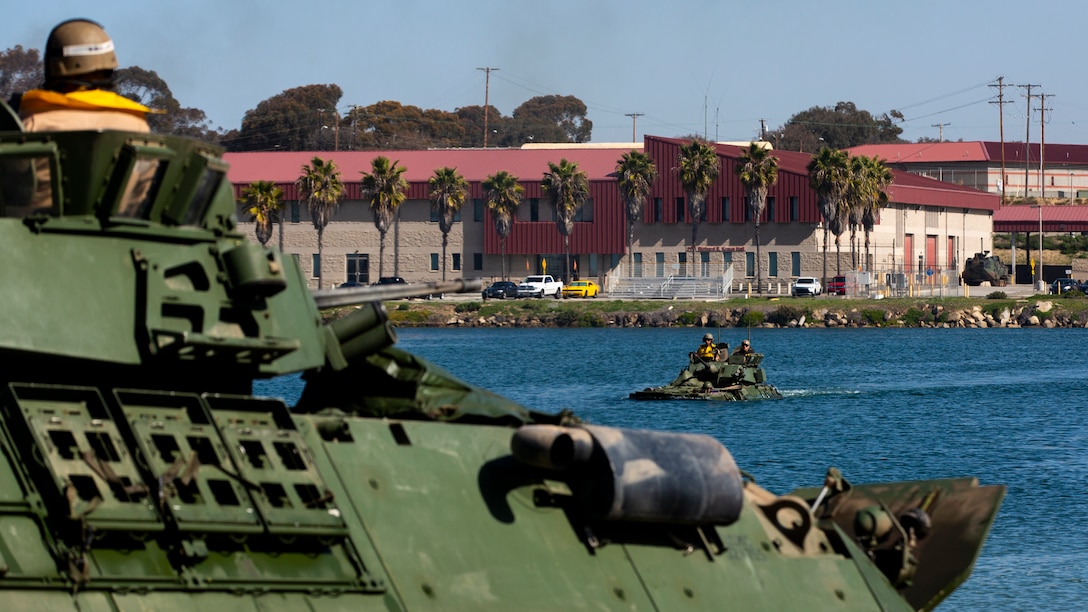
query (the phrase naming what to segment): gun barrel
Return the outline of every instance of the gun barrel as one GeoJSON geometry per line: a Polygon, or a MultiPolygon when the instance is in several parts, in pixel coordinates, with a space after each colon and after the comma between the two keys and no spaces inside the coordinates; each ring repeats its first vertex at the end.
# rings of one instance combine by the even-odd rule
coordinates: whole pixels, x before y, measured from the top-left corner
{"type": "Polygon", "coordinates": [[[439,281],[415,283],[313,291],[314,299],[320,309],[356,305],[370,302],[410,298],[443,293],[463,293],[478,292],[482,290],[482,281],[478,279],[456,279],[449,281],[439,281]]]}

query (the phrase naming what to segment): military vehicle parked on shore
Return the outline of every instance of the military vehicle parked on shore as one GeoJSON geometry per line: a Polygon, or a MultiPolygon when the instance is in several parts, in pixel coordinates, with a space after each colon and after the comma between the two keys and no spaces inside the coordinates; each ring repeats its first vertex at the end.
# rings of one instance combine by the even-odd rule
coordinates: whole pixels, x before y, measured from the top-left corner
{"type": "Polygon", "coordinates": [[[862,485],[848,483],[836,470],[813,475],[813,487],[775,496],[740,469],[722,443],[708,436],[589,425],[570,412],[542,414],[461,380],[394,345],[397,337],[380,300],[444,292],[480,292],[478,281],[348,288],[311,293],[297,260],[247,239],[236,226],[236,201],[219,148],[174,136],[107,131],[23,133],[15,116],[0,103],[0,242],[5,250],[0,341],[0,610],[591,610],[710,610],[714,609],[921,610],[933,608],[968,577],[1006,490],[963,478],[862,485]],[[253,394],[254,380],[300,376],[306,387],[296,405],[253,394]],[[351,314],[326,323],[321,308],[354,304],[351,314]]]}
{"type": "Polygon", "coordinates": [[[1010,278],[1008,267],[997,255],[989,255],[989,251],[977,252],[966,261],[961,277],[965,284],[971,286],[978,286],[985,282],[990,282],[990,286],[1001,287],[1008,285],[1010,278]]]}

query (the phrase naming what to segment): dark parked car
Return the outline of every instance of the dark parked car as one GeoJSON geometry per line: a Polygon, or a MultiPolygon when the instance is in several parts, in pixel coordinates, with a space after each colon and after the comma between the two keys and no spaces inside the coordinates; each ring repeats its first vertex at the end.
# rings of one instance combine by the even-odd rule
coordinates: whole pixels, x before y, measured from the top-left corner
{"type": "Polygon", "coordinates": [[[402,277],[396,276],[392,276],[390,277],[382,277],[374,284],[377,285],[400,284],[408,284],[402,277]]]}
{"type": "Polygon", "coordinates": [[[359,288],[367,286],[363,283],[353,281],[350,281],[342,283],[337,287],[342,289],[347,288],[359,288]]]}
{"type": "Polygon", "coordinates": [[[513,298],[517,298],[518,294],[518,288],[517,283],[506,281],[499,281],[492,284],[482,291],[482,298],[485,300],[492,298],[502,299],[513,298]]]}
{"type": "Polygon", "coordinates": [[[1081,290],[1077,281],[1071,278],[1061,278],[1053,281],[1050,286],[1050,294],[1064,294],[1071,291],[1077,291],[1081,290]]]}

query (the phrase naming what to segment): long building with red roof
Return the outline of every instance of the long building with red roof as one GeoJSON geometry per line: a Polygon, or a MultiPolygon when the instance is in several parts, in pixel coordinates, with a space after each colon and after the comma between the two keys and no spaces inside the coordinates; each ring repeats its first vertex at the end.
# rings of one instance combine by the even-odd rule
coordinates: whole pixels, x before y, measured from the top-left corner
{"type": "MultiPolygon", "coordinates": [[[[563,277],[564,243],[540,183],[549,163],[567,159],[589,175],[590,198],[577,219],[569,241],[572,264],[566,275],[596,279],[603,284],[615,277],[727,276],[739,285],[755,279],[754,224],[747,218],[744,190],[733,172],[743,148],[732,144],[715,143],[721,170],[708,195],[705,217],[697,226],[692,249],[692,226],[676,167],[679,149],[690,140],[647,136],[641,145],[538,145],[515,149],[483,149],[227,153],[229,178],[240,198],[242,189],[254,181],[271,181],[284,189],[284,252],[297,256],[317,287],[319,270],[326,287],[345,282],[373,283],[381,275],[423,281],[454,277],[496,279],[506,270],[514,278],[544,270],[563,277]],[[385,262],[379,261],[379,234],[360,192],[361,178],[376,156],[386,156],[405,169],[409,195],[387,235],[385,262]],[[295,184],[302,170],[316,156],[336,162],[346,187],[344,199],[324,233],[320,262],[316,234],[295,184]],[[629,150],[643,150],[654,160],[659,176],[635,226],[635,240],[628,254],[626,216],[614,173],[620,157],[629,150]],[[442,262],[442,235],[428,199],[428,181],[438,167],[454,167],[469,183],[468,195],[458,223],[448,236],[447,259],[442,262]],[[516,175],[525,191],[505,248],[484,205],[483,181],[500,170],[516,175]]],[[[822,276],[824,246],[829,254],[829,274],[856,268],[874,273],[873,284],[892,274],[955,273],[976,250],[990,250],[993,215],[1000,205],[996,195],[894,169],[889,204],[880,214],[865,251],[863,233],[858,231],[857,262],[851,255],[849,231],[841,235],[838,260],[833,236],[826,242],[815,194],[808,182],[809,154],[775,150],[779,163],[778,181],[769,191],[766,209],[760,220],[761,275],[770,288],[786,286],[799,276],[822,276]]]]}

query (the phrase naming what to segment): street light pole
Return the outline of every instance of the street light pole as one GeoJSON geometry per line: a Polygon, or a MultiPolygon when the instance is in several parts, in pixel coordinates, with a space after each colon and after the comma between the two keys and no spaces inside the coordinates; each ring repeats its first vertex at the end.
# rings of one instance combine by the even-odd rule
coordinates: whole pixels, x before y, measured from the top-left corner
{"type": "Polygon", "coordinates": [[[1042,205],[1036,205],[1031,207],[1038,209],[1038,225],[1039,256],[1036,269],[1037,272],[1035,280],[1036,286],[1036,290],[1042,290],[1043,280],[1042,268],[1043,262],[1043,232],[1042,209],[1042,205]]]}

